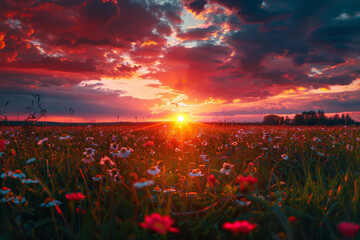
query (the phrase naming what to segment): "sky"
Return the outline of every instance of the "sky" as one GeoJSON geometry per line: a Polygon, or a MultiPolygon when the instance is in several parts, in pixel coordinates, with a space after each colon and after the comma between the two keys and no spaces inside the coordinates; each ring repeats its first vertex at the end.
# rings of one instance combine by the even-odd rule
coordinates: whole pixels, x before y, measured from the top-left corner
{"type": "Polygon", "coordinates": [[[0,0],[0,113],[12,119],[25,117],[24,110],[31,104],[34,94],[40,94],[42,106],[47,110],[46,121],[72,121],[76,122],[103,121],[158,121],[171,119],[182,112],[194,121],[261,121],[265,114],[293,115],[308,110],[323,110],[327,113],[349,113],[355,119],[360,120],[360,1],[355,0],[200,0],[17,0],[0,0]]]}

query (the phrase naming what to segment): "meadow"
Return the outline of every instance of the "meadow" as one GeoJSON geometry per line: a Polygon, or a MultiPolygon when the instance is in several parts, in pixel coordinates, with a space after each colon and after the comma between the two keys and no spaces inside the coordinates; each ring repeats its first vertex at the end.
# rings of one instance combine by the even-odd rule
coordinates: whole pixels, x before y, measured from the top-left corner
{"type": "Polygon", "coordinates": [[[250,239],[360,239],[360,176],[360,127],[345,127],[237,126],[182,122],[169,122],[150,125],[70,127],[33,127],[28,132],[19,127],[1,127],[0,142],[1,187],[0,196],[0,239],[250,239]]]}

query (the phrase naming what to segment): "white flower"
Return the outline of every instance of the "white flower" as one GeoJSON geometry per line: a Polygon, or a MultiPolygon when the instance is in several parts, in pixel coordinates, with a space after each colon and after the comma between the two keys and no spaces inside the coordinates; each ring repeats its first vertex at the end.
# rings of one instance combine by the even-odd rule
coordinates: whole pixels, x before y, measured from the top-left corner
{"type": "Polygon", "coordinates": [[[91,148],[85,148],[85,152],[82,153],[87,156],[91,156],[91,157],[95,155],[96,150],[91,148]]]}
{"type": "Polygon", "coordinates": [[[289,158],[286,154],[282,154],[281,156],[283,159],[284,160],[288,160],[289,158]]]}
{"type": "Polygon", "coordinates": [[[137,182],[136,182],[133,184],[135,188],[136,187],[138,189],[142,188],[143,187],[154,185],[156,183],[152,180],[147,180],[144,178],[141,179],[137,182]]]}
{"type": "Polygon", "coordinates": [[[26,201],[25,197],[16,196],[18,197],[13,197],[12,201],[16,204],[19,204],[27,202],[26,201]]]}
{"type": "Polygon", "coordinates": [[[68,135],[65,134],[61,136],[57,139],[62,140],[67,140],[71,138],[71,137],[72,136],[68,135]]]}
{"type": "Polygon", "coordinates": [[[91,178],[95,181],[100,181],[102,177],[101,175],[97,175],[91,178]]]}
{"type": "Polygon", "coordinates": [[[12,190],[6,187],[2,187],[0,190],[0,194],[1,194],[5,195],[11,191],[12,190]]]}
{"type": "Polygon", "coordinates": [[[41,204],[39,205],[42,207],[49,207],[56,206],[62,204],[60,201],[50,198],[48,198],[41,204]]]}
{"type": "Polygon", "coordinates": [[[25,177],[25,176],[24,172],[23,174],[21,170],[15,170],[15,171],[11,173],[11,177],[16,178],[17,178],[21,179],[25,177]]]}
{"type": "Polygon", "coordinates": [[[153,175],[154,176],[160,173],[160,169],[159,169],[156,167],[152,167],[146,171],[148,172],[146,173],[153,175]]]}
{"type": "Polygon", "coordinates": [[[118,156],[120,158],[124,158],[124,159],[129,157],[132,151],[133,151],[132,148],[128,147],[124,148],[126,147],[122,147],[118,153],[117,157],[118,156]]]}
{"type": "Polygon", "coordinates": [[[38,183],[38,181],[34,179],[28,179],[30,178],[26,179],[22,179],[21,181],[23,184],[27,184],[38,183]]]}
{"type": "Polygon", "coordinates": [[[223,166],[224,167],[220,169],[220,173],[226,175],[230,175],[233,165],[228,163],[224,163],[223,166]]]}
{"type": "Polygon", "coordinates": [[[90,163],[94,162],[95,160],[92,156],[88,155],[83,159],[82,158],[83,163],[89,164],[90,163]]]}
{"type": "Polygon", "coordinates": [[[12,173],[11,171],[7,171],[9,172],[2,173],[0,177],[3,178],[9,177],[13,174],[12,173]]]}
{"type": "Polygon", "coordinates": [[[198,167],[197,169],[193,169],[190,173],[189,171],[189,176],[192,177],[199,177],[203,176],[203,175],[200,169],[198,167]]]}

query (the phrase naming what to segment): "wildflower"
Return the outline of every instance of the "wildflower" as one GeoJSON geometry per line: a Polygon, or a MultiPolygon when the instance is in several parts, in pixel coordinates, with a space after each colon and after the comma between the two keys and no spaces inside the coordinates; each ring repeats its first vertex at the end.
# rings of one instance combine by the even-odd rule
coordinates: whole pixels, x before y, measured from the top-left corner
{"type": "Polygon", "coordinates": [[[114,182],[122,183],[123,181],[122,182],[122,177],[119,172],[118,169],[114,168],[110,170],[107,170],[107,171],[114,182]]]}
{"type": "Polygon", "coordinates": [[[6,149],[6,141],[4,139],[0,139],[0,152],[4,152],[6,149]]]}
{"type": "Polygon", "coordinates": [[[189,173],[190,178],[191,177],[199,177],[203,176],[203,175],[200,169],[198,168],[194,169],[189,173]]]}
{"type": "Polygon", "coordinates": [[[132,152],[133,152],[132,148],[128,147],[124,148],[123,146],[118,153],[117,157],[118,156],[120,158],[124,158],[124,159],[129,157],[131,153],[132,152]]]}
{"type": "Polygon", "coordinates": [[[215,176],[213,175],[208,176],[207,178],[209,185],[213,187],[213,186],[218,184],[218,182],[215,176]]]}
{"type": "Polygon", "coordinates": [[[155,146],[154,142],[152,141],[147,141],[149,142],[145,142],[143,145],[143,147],[150,148],[155,146]]]}
{"type": "Polygon", "coordinates": [[[288,217],[288,222],[290,223],[294,223],[292,224],[296,223],[297,219],[295,218],[297,217],[291,216],[288,217]]]}
{"type": "Polygon", "coordinates": [[[26,201],[25,197],[17,196],[12,198],[13,203],[18,204],[25,203],[26,201]]]}
{"type": "Polygon", "coordinates": [[[227,222],[223,225],[223,229],[230,231],[235,235],[240,233],[244,234],[248,234],[252,231],[257,227],[257,225],[249,221],[245,220],[241,221],[236,221],[233,223],[227,222]]]}
{"type": "Polygon", "coordinates": [[[67,140],[71,138],[71,136],[66,134],[64,134],[57,139],[62,140],[67,140]]]}
{"type": "Polygon", "coordinates": [[[79,201],[84,199],[86,197],[80,192],[76,193],[68,193],[66,196],[66,198],[70,201],[79,201]]]}
{"type": "Polygon", "coordinates": [[[13,174],[12,173],[11,171],[7,171],[3,173],[2,173],[0,177],[3,178],[9,177],[13,174]]]}
{"type": "Polygon", "coordinates": [[[142,228],[149,229],[156,232],[160,234],[165,234],[168,232],[173,232],[175,233],[180,231],[176,228],[172,226],[174,222],[174,220],[169,216],[161,216],[161,215],[157,213],[153,213],[153,214],[145,216],[145,221],[139,224],[142,228]]]}
{"type": "Polygon", "coordinates": [[[93,157],[95,154],[96,150],[91,148],[85,148],[85,152],[82,153],[86,156],[90,156],[93,157]]]}
{"type": "Polygon", "coordinates": [[[100,164],[102,165],[113,166],[117,165],[108,157],[106,156],[100,159],[100,164]]]}
{"type": "Polygon", "coordinates": [[[23,179],[20,181],[24,184],[27,184],[38,183],[38,180],[27,178],[29,179],[23,179]]]}
{"type": "Polygon", "coordinates": [[[3,202],[8,202],[12,200],[13,200],[14,196],[15,195],[11,192],[8,192],[5,196],[5,197],[0,200],[3,202]]]}
{"type": "Polygon", "coordinates": [[[26,164],[28,164],[36,161],[36,159],[34,158],[32,158],[28,160],[27,159],[26,164]]]}
{"type": "Polygon", "coordinates": [[[56,206],[62,204],[61,202],[50,197],[48,198],[46,198],[44,202],[41,204],[39,205],[42,207],[49,207],[56,206]]]}
{"type": "Polygon", "coordinates": [[[7,193],[11,192],[11,189],[10,189],[6,187],[2,187],[0,190],[0,194],[6,195],[7,193]]]}
{"type": "Polygon", "coordinates": [[[16,178],[17,178],[21,179],[25,177],[25,175],[26,174],[22,173],[22,171],[18,169],[19,170],[15,170],[11,175],[11,177],[16,178]]]}
{"type": "Polygon", "coordinates": [[[166,189],[162,192],[165,194],[169,194],[177,192],[176,191],[176,189],[172,188],[167,188],[169,189],[166,189]]]}
{"type": "Polygon", "coordinates": [[[153,191],[157,193],[161,192],[162,191],[158,185],[155,187],[154,187],[153,191]]]}
{"type": "Polygon", "coordinates": [[[244,193],[245,194],[250,191],[253,191],[255,188],[254,184],[258,182],[258,179],[251,176],[245,176],[247,177],[239,176],[236,181],[240,184],[240,191],[244,193]]]}
{"type": "Polygon", "coordinates": [[[39,140],[37,144],[40,145],[41,145],[45,142],[48,141],[48,138],[44,138],[40,140],[39,140]]]}
{"type": "Polygon", "coordinates": [[[190,193],[186,193],[186,196],[190,198],[193,198],[197,196],[199,194],[196,192],[188,192],[190,193]]]}
{"type": "Polygon", "coordinates": [[[82,159],[82,161],[83,163],[88,164],[94,162],[95,160],[92,156],[88,155],[87,156],[86,155],[84,159],[82,159]]]}
{"type": "Polygon", "coordinates": [[[149,186],[153,185],[156,183],[152,180],[147,180],[146,178],[142,178],[137,182],[136,182],[133,184],[135,188],[136,187],[138,189],[149,186]]]}
{"type": "Polygon", "coordinates": [[[283,160],[288,160],[289,159],[288,155],[284,154],[281,155],[281,156],[283,160]]]}
{"type": "Polygon", "coordinates": [[[102,177],[101,175],[97,175],[91,178],[95,181],[100,181],[102,177]]]}
{"type": "Polygon", "coordinates": [[[160,169],[159,169],[155,167],[152,167],[146,171],[148,172],[146,173],[150,174],[154,176],[160,173],[160,169]]]}
{"type": "Polygon", "coordinates": [[[344,237],[349,238],[354,238],[357,233],[360,229],[360,224],[357,224],[353,222],[347,222],[343,221],[343,222],[337,224],[337,228],[344,237]]]}
{"type": "Polygon", "coordinates": [[[230,175],[233,165],[228,163],[224,163],[223,166],[224,167],[220,169],[220,173],[226,175],[230,175]]]}

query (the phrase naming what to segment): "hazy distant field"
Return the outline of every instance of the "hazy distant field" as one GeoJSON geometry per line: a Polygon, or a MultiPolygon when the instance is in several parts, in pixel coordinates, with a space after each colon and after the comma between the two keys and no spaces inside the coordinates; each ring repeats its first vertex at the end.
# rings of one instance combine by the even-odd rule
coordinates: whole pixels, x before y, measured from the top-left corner
{"type": "Polygon", "coordinates": [[[225,126],[196,123],[167,123],[152,125],[140,125],[117,127],[37,127],[24,132],[22,128],[0,128],[1,175],[0,210],[0,239],[203,239],[341,239],[348,238],[359,239],[360,234],[355,235],[360,227],[360,186],[359,170],[360,166],[360,127],[276,127],[254,126],[225,126]]]}

